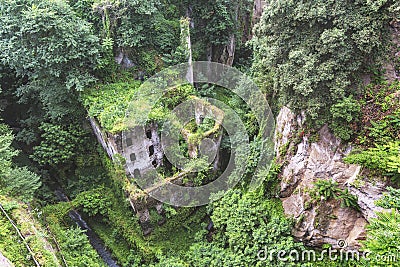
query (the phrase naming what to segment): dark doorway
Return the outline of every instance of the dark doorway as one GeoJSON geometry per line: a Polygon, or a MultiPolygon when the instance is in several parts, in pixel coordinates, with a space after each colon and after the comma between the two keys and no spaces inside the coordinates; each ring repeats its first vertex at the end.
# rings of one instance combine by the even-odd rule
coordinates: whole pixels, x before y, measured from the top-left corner
{"type": "Polygon", "coordinates": [[[149,148],[149,156],[152,156],[154,153],[154,147],[152,144],[149,148]]]}

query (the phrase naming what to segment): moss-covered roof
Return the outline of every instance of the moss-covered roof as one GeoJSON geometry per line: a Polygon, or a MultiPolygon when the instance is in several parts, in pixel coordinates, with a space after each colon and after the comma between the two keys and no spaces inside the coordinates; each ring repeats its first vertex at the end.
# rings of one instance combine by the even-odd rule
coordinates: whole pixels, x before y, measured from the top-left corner
{"type": "Polygon", "coordinates": [[[89,116],[97,118],[102,128],[112,133],[116,133],[125,130],[124,120],[126,111],[129,104],[132,99],[134,94],[141,85],[140,81],[132,81],[130,82],[124,82],[108,84],[102,84],[86,90],[81,94],[81,98],[84,105],[87,108],[89,116]]]}

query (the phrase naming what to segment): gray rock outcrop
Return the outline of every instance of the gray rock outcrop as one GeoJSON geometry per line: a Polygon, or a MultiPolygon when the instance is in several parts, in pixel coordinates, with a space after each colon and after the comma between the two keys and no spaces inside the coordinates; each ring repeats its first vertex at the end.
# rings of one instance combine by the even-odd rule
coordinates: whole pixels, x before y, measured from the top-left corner
{"type": "Polygon", "coordinates": [[[296,221],[293,231],[295,237],[309,246],[320,247],[325,244],[330,244],[334,248],[338,248],[338,240],[345,240],[349,249],[357,249],[360,245],[359,241],[365,238],[365,229],[369,219],[375,217],[375,212],[382,210],[373,203],[382,196],[386,184],[380,181],[370,181],[363,176],[361,166],[345,164],[342,159],[353,149],[350,145],[344,144],[332,134],[326,125],[320,129],[313,141],[302,131],[304,116],[297,116],[289,109],[283,106],[277,118],[277,124],[275,137],[276,141],[275,151],[280,162],[286,162],[283,166],[281,174],[281,183],[280,196],[283,202],[283,206],[286,214],[293,217],[296,221]],[[340,188],[348,188],[350,192],[358,197],[358,203],[360,207],[360,211],[348,207],[342,208],[338,199],[322,200],[317,203],[313,202],[309,192],[313,185],[318,179],[332,179],[338,183],[340,188]]]}

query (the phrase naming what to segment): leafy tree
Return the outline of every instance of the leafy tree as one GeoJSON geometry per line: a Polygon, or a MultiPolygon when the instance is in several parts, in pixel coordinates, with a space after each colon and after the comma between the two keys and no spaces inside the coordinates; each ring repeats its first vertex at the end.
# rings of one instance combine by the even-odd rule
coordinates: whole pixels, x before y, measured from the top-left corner
{"type": "Polygon", "coordinates": [[[194,36],[198,34],[203,36],[205,44],[218,45],[225,45],[227,42],[231,34],[237,32],[237,26],[235,18],[236,14],[235,10],[239,1],[235,1],[219,0],[215,1],[205,0],[200,1],[194,1],[190,4],[192,8],[193,20],[195,25],[194,36]]]}
{"type": "Polygon", "coordinates": [[[180,43],[178,47],[170,54],[168,54],[164,55],[163,60],[165,63],[172,66],[180,63],[184,63],[188,62],[188,61],[191,51],[188,50],[188,46],[192,44],[188,44],[188,38],[190,35],[190,22],[188,18],[182,18],[180,21],[181,32],[180,33],[180,43]]]}
{"type": "Polygon", "coordinates": [[[35,193],[40,187],[42,184],[40,176],[30,171],[29,171],[27,167],[20,168],[14,168],[11,173],[4,179],[6,186],[6,191],[13,196],[19,197],[23,200],[28,202],[32,200],[35,193]]]}
{"type": "MultiPolygon", "coordinates": [[[[53,120],[68,119],[68,115],[72,113],[77,103],[76,91],[80,91],[94,80],[92,73],[98,63],[99,45],[99,40],[92,32],[91,25],[77,16],[65,1],[13,0],[0,0],[0,62],[15,70],[18,76],[26,78],[28,82],[24,85],[19,87],[16,92],[22,102],[30,104],[32,116],[42,109],[46,117],[53,120]]],[[[31,125],[35,122],[27,122],[31,125]]]]}
{"type": "Polygon", "coordinates": [[[191,30],[192,34],[191,34],[193,42],[198,49],[202,51],[196,51],[195,54],[200,54],[202,60],[204,60],[210,57],[212,61],[221,62],[221,59],[224,55],[224,48],[234,39],[234,46],[239,47],[243,44],[242,40],[246,38],[249,33],[245,32],[246,23],[250,23],[248,19],[254,3],[248,0],[202,0],[198,1],[188,1],[189,11],[194,26],[191,30]]]}
{"type": "Polygon", "coordinates": [[[149,74],[154,72],[161,67],[162,63],[161,59],[161,55],[171,53],[179,44],[179,20],[184,14],[179,6],[179,2],[171,1],[158,1],[154,0],[148,1],[124,1],[112,1],[114,9],[110,11],[111,24],[118,25],[113,31],[114,38],[116,46],[123,50],[137,65],[139,69],[149,74]]]}
{"type": "Polygon", "coordinates": [[[0,124],[0,179],[3,179],[10,174],[12,165],[12,158],[18,154],[18,152],[11,147],[12,142],[14,138],[10,131],[8,127],[3,124],[0,124]]]}
{"type": "Polygon", "coordinates": [[[33,153],[31,157],[37,162],[42,165],[55,165],[72,161],[77,154],[77,151],[82,151],[82,147],[85,142],[85,133],[76,126],[65,127],[48,123],[44,123],[39,127],[42,131],[40,144],[33,148],[33,153]]]}
{"type": "Polygon", "coordinates": [[[78,16],[94,25],[96,30],[100,30],[101,19],[96,13],[95,7],[97,2],[98,3],[101,1],[93,0],[69,0],[68,3],[72,9],[78,16]]]}
{"type": "Polygon", "coordinates": [[[0,184],[3,188],[2,189],[3,193],[9,194],[20,198],[25,201],[30,201],[36,191],[41,185],[41,181],[39,176],[34,173],[30,171],[25,167],[21,168],[17,167],[13,167],[12,160],[18,153],[15,149],[11,147],[14,137],[6,126],[0,123],[0,184]]]}
{"type": "Polygon", "coordinates": [[[356,77],[361,73],[368,64],[377,59],[383,50],[387,31],[386,27],[395,15],[391,13],[398,4],[395,0],[372,1],[312,1],[300,2],[284,0],[275,0],[269,2],[266,6],[260,22],[255,26],[255,36],[253,40],[254,58],[253,70],[260,81],[266,77],[271,77],[270,83],[264,84],[265,89],[278,106],[283,104],[288,105],[295,109],[303,109],[314,119],[318,118],[323,119],[324,111],[328,111],[331,106],[343,100],[350,95],[358,93],[353,89],[357,83],[356,77]]]}
{"type": "Polygon", "coordinates": [[[123,8],[124,10],[120,17],[120,24],[116,31],[118,44],[122,47],[132,48],[137,47],[144,47],[150,44],[149,31],[152,26],[150,23],[154,15],[158,13],[158,9],[160,6],[158,1],[151,0],[153,1],[122,1],[120,4],[120,8],[123,8]]]}

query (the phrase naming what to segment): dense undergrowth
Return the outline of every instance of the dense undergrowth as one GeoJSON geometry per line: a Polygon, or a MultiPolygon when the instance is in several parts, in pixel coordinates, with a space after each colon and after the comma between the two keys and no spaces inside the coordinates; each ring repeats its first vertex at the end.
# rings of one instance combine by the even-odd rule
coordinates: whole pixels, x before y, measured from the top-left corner
{"type": "MultiPolygon", "coordinates": [[[[40,0],[0,0],[0,150],[0,202],[6,213],[0,213],[0,252],[17,266],[34,266],[36,260],[43,266],[105,266],[85,234],[69,217],[68,212],[73,209],[80,212],[121,266],[177,267],[182,266],[357,266],[388,266],[377,256],[397,253],[399,246],[399,228],[400,136],[400,86],[398,82],[386,81],[381,72],[383,63],[393,61],[398,69],[398,59],[390,58],[390,26],[400,18],[399,2],[392,0],[368,1],[297,1],[277,0],[269,1],[259,22],[252,14],[254,2],[247,0],[156,1],[40,0]],[[142,82],[159,70],[188,60],[190,52],[194,60],[208,60],[231,64],[253,77],[276,113],[284,104],[297,112],[306,111],[308,128],[295,133],[299,141],[306,131],[315,133],[325,122],[342,141],[351,143],[356,148],[344,161],[362,165],[366,179],[381,179],[392,185],[378,204],[387,209],[370,222],[362,249],[371,251],[372,260],[368,262],[345,261],[297,262],[287,256],[284,260],[259,258],[259,251],[304,250],[304,245],[291,236],[293,221],[285,216],[281,202],[277,196],[281,163],[275,162],[259,174],[264,182],[256,191],[250,191],[248,185],[253,176],[262,143],[255,116],[238,96],[222,88],[207,84],[184,85],[173,88],[158,98],[148,120],[158,123],[170,115],[170,111],[182,101],[196,97],[212,97],[224,102],[238,114],[250,137],[249,149],[238,153],[249,161],[242,180],[219,200],[204,207],[180,208],[164,205],[164,212],[160,215],[154,207],[150,208],[153,232],[145,236],[130,202],[138,190],[134,178],[127,176],[121,162],[112,162],[101,148],[91,130],[86,117],[95,117],[105,131],[116,135],[128,127],[124,122],[126,108],[142,82]],[[53,192],[62,188],[70,198],[70,202],[60,202],[53,192]],[[235,59],[230,58],[229,46],[235,44],[235,59]],[[191,52],[187,41],[190,33],[191,52]],[[370,77],[368,84],[361,80],[370,77]]],[[[338,198],[344,207],[359,208],[356,198],[333,182],[318,181],[313,194],[315,202],[319,198],[338,198]]],[[[189,141],[195,143],[216,124],[205,120],[200,126],[190,123],[186,126],[193,136],[189,141]]],[[[197,185],[207,183],[223,170],[200,173],[189,181],[197,185]]],[[[230,157],[230,139],[222,131],[221,158],[230,157]]],[[[166,177],[175,175],[178,169],[166,164],[158,171],[166,177]]],[[[186,155],[189,148],[183,144],[178,148],[186,155]]]]}

